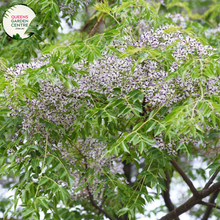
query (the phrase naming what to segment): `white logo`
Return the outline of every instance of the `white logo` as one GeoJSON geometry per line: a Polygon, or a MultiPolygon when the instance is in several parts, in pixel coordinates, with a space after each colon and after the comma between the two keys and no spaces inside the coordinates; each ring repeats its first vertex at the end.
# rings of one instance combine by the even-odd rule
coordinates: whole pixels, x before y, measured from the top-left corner
{"type": "Polygon", "coordinates": [[[27,38],[31,36],[30,34],[25,34],[26,30],[28,29],[29,25],[31,22],[36,16],[34,11],[28,6],[21,4],[16,4],[18,5],[14,5],[6,10],[3,16],[3,21],[2,21],[5,32],[12,38],[17,39],[23,39],[27,38]]]}

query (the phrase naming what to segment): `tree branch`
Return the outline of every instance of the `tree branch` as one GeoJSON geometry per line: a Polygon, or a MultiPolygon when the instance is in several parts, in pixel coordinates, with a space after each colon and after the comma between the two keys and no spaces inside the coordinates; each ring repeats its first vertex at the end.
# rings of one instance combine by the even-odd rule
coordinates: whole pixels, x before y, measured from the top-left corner
{"type": "Polygon", "coordinates": [[[183,213],[189,210],[190,209],[202,199],[197,198],[193,195],[192,197],[183,204],[161,218],[160,220],[172,220],[176,218],[183,213]]]}
{"type": "Polygon", "coordinates": [[[91,18],[97,11],[96,9],[87,21],[81,30],[82,32],[86,26],[89,22],[91,18]]]}
{"type": "Polygon", "coordinates": [[[95,29],[100,23],[104,16],[104,12],[103,14],[99,19],[95,25],[93,27],[89,34],[89,36],[91,36],[95,29]]]}
{"type": "Polygon", "coordinates": [[[211,194],[218,189],[219,189],[220,185],[220,181],[211,186],[210,188],[201,190],[202,191],[198,191],[198,195],[200,196],[196,196],[194,195],[183,204],[161,218],[160,220],[172,220],[174,219],[183,213],[187,211],[193,207],[195,205],[200,203],[202,199],[211,194]]]}
{"type": "Polygon", "coordinates": [[[198,203],[204,205],[205,205],[209,207],[220,209],[220,206],[215,205],[217,204],[206,202],[202,201],[198,203]]]}
{"type": "Polygon", "coordinates": [[[220,169],[217,169],[215,172],[206,184],[204,188],[202,189],[207,189],[213,182],[220,170],[220,169]]]}
{"type": "MultiPolygon", "coordinates": [[[[108,218],[111,220],[113,220],[113,219],[108,213],[95,203],[92,193],[91,193],[89,188],[89,184],[87,184],[86,188],[88,192],[90,201],[92,206],[97,209],[100,213],[102,213],[108,218]]],[[[88,168],[87,163],[88,165],[86,158],[84,158],[86,163],[85,164],[86,171],[88,168]]]]}
{"type": "MultiPolygon", "coordinates": [[[[162,192],[162,195],[165,203],[167,207],[170,212],[174,210],[175,209],[174,205],[171,200],[170,197],[170,185],[171,179],[168,171],[165,171],[166,177],[166,179],[163,179],[164,182],[167,190],[162,192]]],[[[180,220],[178,216],[177,218],[174,219],[176,220],[180,220]]]]}
{"type": "Polygon", "coordinates": [[[95,207],[99,212],[104,214],[105,216],[111,220],[113,220],[113,218],[104,210],[95,203],[93,196],[90,191],[89,188],[88,184],[87,183],[87,187],[86,187],[88,192],[90,201],[93,207],[95,207]]]}
{"type": "Polygon", "coordinates": [[[204,189],[200,191],[201,193],[202,198],[203,198],[211,194],[215,191],[220,188],[220,181],[216,182],[218,183],[213,184],[210,188],[206,189],[204,189]]]}
{"type": "Polygon", "coordinates": [[[171,163],[179,174],[180,174],[183,179],[189,187],[195,197],[199,197],[199,191],[196,190],[198,189],[196,189],[191,181],[185,173],[177,163],[176,161],[172,159],[170,162],[171,162],[171,163]]]}
{"type": "MultiPolygon", "coordinates": [[[[206,205],[208,206],[204,214],[202,219],[200,220],[208,220],[209,217],[213,208],[214,207],[206,205]]],[[[209,203],[213,204],[218,195],[220,191],[220,189],[219,189],[215,191],[212,195],[209,200],[209,203]]]]}

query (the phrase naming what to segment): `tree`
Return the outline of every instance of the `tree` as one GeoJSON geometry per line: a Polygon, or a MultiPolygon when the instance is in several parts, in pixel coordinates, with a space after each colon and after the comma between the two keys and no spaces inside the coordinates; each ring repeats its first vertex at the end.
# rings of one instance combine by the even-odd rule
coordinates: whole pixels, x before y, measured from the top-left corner
{"type": "MultiPolygon", "coordinates": [[[[136,219],[136,213],[145,213],[145,205],[163,197],[167,210],[161,220],[180,219],[182,213],[193,210],[190,214],[203,220],[213,216],[219,218],[218,206],[220,183],[218,176],[220,170],[219,157],[220,96],[219,84],[220,64],[218,46],[219,3],[204,1],[204,6],[210,5],[202,15],[192,11],[198,6],[193,2],[147,2],[143,0],[83,2],[73,1],[66,1],[67,8],[61,1],[28,1],[23,1],[36,11],[38,26],[29,26],[33,36],[27,40],[17,41],[8,39],[3,31],[1,35],[1,68],[0,153],[1,175],[19,177],[19,181],[11,187],[16,190],[12,205],[15,211],[20,199],[24,208],[21,214],[23,219],[40,219],[40,212],[44,212],[44,219],[115,219],[119,220],[136,219]],[[59,11],[63,10],[63,16],[72,23],[76,16],[79,3],[82,7],[91,6],[96,10],[90,19],[96,19],[84,33],[77,31],[67,35],[59,35],[57,30],[60,26],[59,11]],[[188,197],[179,204],[173,204],[170,194],[170,185],[172,180],[180,176],[189,189],[188,197]],[[202,159],[210,171],[208,176],[203,167],[193,170],[193,161],[197,158],[202,159]],[[103,33],[94,33],[101,20],[106,25],[103,33]],[[206,183],[198,188],[191,179],[201,178],[206,183]],[[209,27],[215,28],[212,34],[209,27]],[[150,188],[156,192],[151,195],[150,188]],[[177,10],[183,13],[172,13],[177,10]],[[199,208],[194,207],[199,204],[199,208]]],[[[158,207],[157,212],[164,212],[164,207],[158,207]]]]}

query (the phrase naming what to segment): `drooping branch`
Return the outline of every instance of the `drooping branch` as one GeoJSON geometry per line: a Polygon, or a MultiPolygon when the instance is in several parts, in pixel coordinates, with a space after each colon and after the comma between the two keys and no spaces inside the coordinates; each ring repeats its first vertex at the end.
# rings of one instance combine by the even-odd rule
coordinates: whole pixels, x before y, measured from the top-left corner
{"type": "MultiPolygon", "coordinates": [[[[111,220],[113,220],[113,219],[104,209],[103,210],[101,206],[98,206],[94,200],[94,198],[91,192],[90,193],[89,184],[87,184],[86,188],[88,192],[89,198],[90,201],[92,206],[97,209],[100,213],[102,213],[108,218],[111,220]]],[[[86,158],[84,158],[86,162],[85,165],[86,171],[88,168],[87,163],[88,165],[86,158]]]]}
{"type": "Polygon", "coordinates": [[[185,173],[182,169],[177,163],[176,161],[172,159],[170,162],[171,162],[171,163],[179,174],[180,174],[183,179],[189,187],[192,192],[194,196],[198,197],[199,196],[199,192],[198,191],[194,186],[192,182],[185,173]]]}
{"type": "MultiPolygon", "coordinates": [[[[202,219],[200,220],[208,220],[209,217],[213,208],[213,206],[211,206],[207,204],[204,205],[207,205],[207,208],[204,214],[202,219]]],[[[220,189],[217,189],[212,195],[209,200],[209,204],[213,204],[218,195],[220,191],[220,189]]],[[[214,204],[214,208],[217,208],[215,204],[214,204]]]]}
{"type": "Polygon", "coordinates": [[[88,192],[90,201],[93,207],[97,209],[100,213],[102,213],[108,218],[111,220],[113,220],[113,219],[108,213],[95,203],[93,196],[90,191],[88,184],[87,183],[87,187],[86,187],[88,192]]]}
{"type": "Polygon", "coordinates": [[[213,182],[220,170],[220,169],[217,169],[215,172],[206,184],[204,188],[202,189],[207,189],[213,182]]]}
{"type": "MultiPolygon", "coordinates": [[[[171,179],[168,171],[165,171],[166,177],[167,178],[162,180],[164,181],[166,187],[166,191],[163,191],[162,195],[165,203],[167,207],[170,212],[174,210],[175,209],[174,205],[171,200],[170,197],[170,185],[171,179]]],[[[174,219],[176,220],[180,220],[178,216],[177,218],[174,219]]]]}

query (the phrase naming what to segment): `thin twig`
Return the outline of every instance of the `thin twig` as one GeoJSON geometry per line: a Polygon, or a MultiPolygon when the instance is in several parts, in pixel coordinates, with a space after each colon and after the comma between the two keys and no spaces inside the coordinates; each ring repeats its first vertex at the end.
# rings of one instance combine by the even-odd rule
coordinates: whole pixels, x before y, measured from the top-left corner
{"type": "Polygon", "coordinates": [[[205,205],[210,207],[220,209],[220,206],[215,205],[217,204],[206,202],[202,201],[198,203],[204,205],[205,205]]]}
{"type": "Polygon", "coordinates": [[[90,17],[85,24],[81,30],[82,32],[86,26],[89,22],[91,18],[97,11],[97,9],[90,17]]]}
{"type": "Polygon", "coordinates": [[[104,13],[99,19],[92,29],[89,34],[89,36],[91,36],[95,29],[100,23],[104,16],[104,13]]]}
{"type": "Polygon", "coordinates": [[[213,182],[220,170],[220,169],[217,169],[215,172],[206,184],[204,188],[202,189],[206,189],[209,188],[209,187],[213,182]]]}

